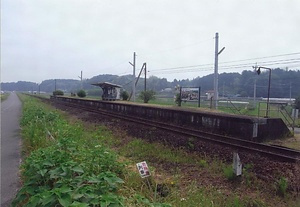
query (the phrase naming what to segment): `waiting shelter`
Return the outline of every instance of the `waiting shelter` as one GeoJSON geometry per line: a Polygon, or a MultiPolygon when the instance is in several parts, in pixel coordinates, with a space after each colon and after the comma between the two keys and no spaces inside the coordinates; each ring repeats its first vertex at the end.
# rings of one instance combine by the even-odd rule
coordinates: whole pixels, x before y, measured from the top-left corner
{"type": "Polygon", "coordinates": [[[102,100],[110,101],[115,100],[120,100],[120,91],[122,87],[122,86],[115,84],[107,82],[102,82],[104,83],[95,83],[90,85],[92,85],[101,87],[103,91],[102,98],[102,100]]]}

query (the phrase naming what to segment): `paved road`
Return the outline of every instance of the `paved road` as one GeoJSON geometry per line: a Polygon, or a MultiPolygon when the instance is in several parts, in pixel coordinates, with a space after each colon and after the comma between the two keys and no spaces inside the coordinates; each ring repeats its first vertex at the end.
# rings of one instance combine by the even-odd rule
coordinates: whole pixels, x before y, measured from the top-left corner
{"type": "Polygon", "coordinates": [[[21,146],[20,130],[19,121],[21,114],[21,103],[16,94],[15,93],[11,93],[7,100],[3,101],[1,105],[1,207],[11,206],[9,205],[16,194],[17,189],[20,187],[19,174],[19,170],[21,146]]]}

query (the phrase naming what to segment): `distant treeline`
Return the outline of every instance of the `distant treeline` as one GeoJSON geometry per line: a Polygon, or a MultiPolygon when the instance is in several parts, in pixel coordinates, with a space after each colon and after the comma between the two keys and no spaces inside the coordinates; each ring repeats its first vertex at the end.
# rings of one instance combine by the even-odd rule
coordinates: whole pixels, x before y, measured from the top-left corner
{"type": "MultiPolygon", "coordinates": [[[[233,96],[252,97],[254,93],[254,85],[256,80],[256,93],[257,97],[266,97],[267,95],[269,72],[267,71],[263,72],[259,75],[252,71],[243,71],[242,74],[236,73],[225,73],[219,74],[219,96],[233,96]]],[[[291,93],[292,98],[300,96],[300,71],[290,70],[274,69],[272,71],[271,84],[271,97],[282,98],[289,98],[291,93]]],[[[81,86],[80,80],[60,79],[56,80],[52,79],[50,80],[45,80],[39,86],[37,83],[21,81],[10,83],[1,83],[1,91],[36,91],[51,92],[55,90],[55,88],[67,92],[77,92],[81,86]]],[[[160,78],[153,76],[147,78],[147,89],[160,92],[168,88],[170,89],[166,91],[174,91],[176,86],[191,87],[201,87],[202,94],[210,90],[213,90],[213,86],[214,74],[195,78],[191,80],[187,79],[183,80],[174,79],[171,83],[165,78],[160,78]]],[[[102,93],[100,88],[91,85],[92,83],[103,82],[111,82],[122,86],[124,90],[131,91],[132,85],[132,75],[121,76],[105,74],[106,75],[99,75],[83,81],[83,89],[94,95],[102,93]]],[[[144,89],[144,80],[142,77],[137,84],[137,91],[140,91],[144,89]]]]}

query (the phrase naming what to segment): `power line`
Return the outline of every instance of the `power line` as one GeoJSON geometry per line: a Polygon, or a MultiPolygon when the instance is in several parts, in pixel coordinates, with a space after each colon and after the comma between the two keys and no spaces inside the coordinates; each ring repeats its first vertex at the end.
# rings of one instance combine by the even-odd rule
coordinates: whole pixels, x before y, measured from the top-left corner
{"type": "Polygon", "coordinates": [[[292,53],[277,55],[269,56],[254,58],[246,59],[231,61],[224,62],[220,62],[220,64],[228,63],[237,62],[252,60],[264,59],[268,58],[277,57],[287,56],[300,54],[300,52],[295,52],[297,53],[292,53]]]}
{"type": "MultiPolygon", "coordinates": [[[[212,70],[213,68],[212,64],[202,64],[204,65],[192,66],[186,66],[170,68],[151,70],[151,72],[162,71],[159,73],[164,74],[167,72],[169,73],[171,70],[173,73],[184,72],[199,71],[203,71],[212,70]]],[[[262,62],[263,64],[268,66],[273,65],[282,65],[300,63],[300,58],[298,58],[296,59],[277,60],[275,61],[266,61],[262,62]]],[[[238,68],[240,69],[245,68],[251,68],[253,64],[252,63],[249,63],[245,64],[239,64],[233,65],[219,66],[220,70],[228,70],[238,68]]]]}
{"type": "MultiPolygon", "coordinates": [[[[167,68],[162,68],[151,70],[151,72],[167,70],[185,69],[188,69],[196,67],[211,66],[213,66],[213,63],[209,63],[211,64],[203,64],[197,65],[183,66],[167,68]]],[[[240,62],[250,60],[267,59],[265,58],[277,57],[288,56],[293,55],[300,54],[300,52],[296,53],[294,53],[284,54],[280,55],[268,56],[257,58],[246,59],[240,60],[230,61],[224,62],[219,63],[221,64],[237,62],[240,62]]],[[[268,61],[260,62],[260,64],[265,63],[277,62],[281,61],[296,60],[300,60],[300,58],[295,58],[291,59],[287,59],[283,60],[284,59],[278,60],[268,61]]],[[[239,66],[239,65],[244,66],[251,66],[254,64],[252,63],[247,63],[243,64],[235,65],[230,65],[220,66],[220,68],[224,67],[239,66]]]]}

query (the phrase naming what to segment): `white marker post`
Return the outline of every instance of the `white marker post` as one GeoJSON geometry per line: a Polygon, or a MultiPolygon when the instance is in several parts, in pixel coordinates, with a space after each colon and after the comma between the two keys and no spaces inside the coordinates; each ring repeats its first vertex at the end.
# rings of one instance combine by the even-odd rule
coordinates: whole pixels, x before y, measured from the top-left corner
{"type": "Polygon", "coordinates": [[[242,175],[242,164],[239,157],[238,153],[233,153],[233,169],[236,176],[238,176],[242,175]]]}

